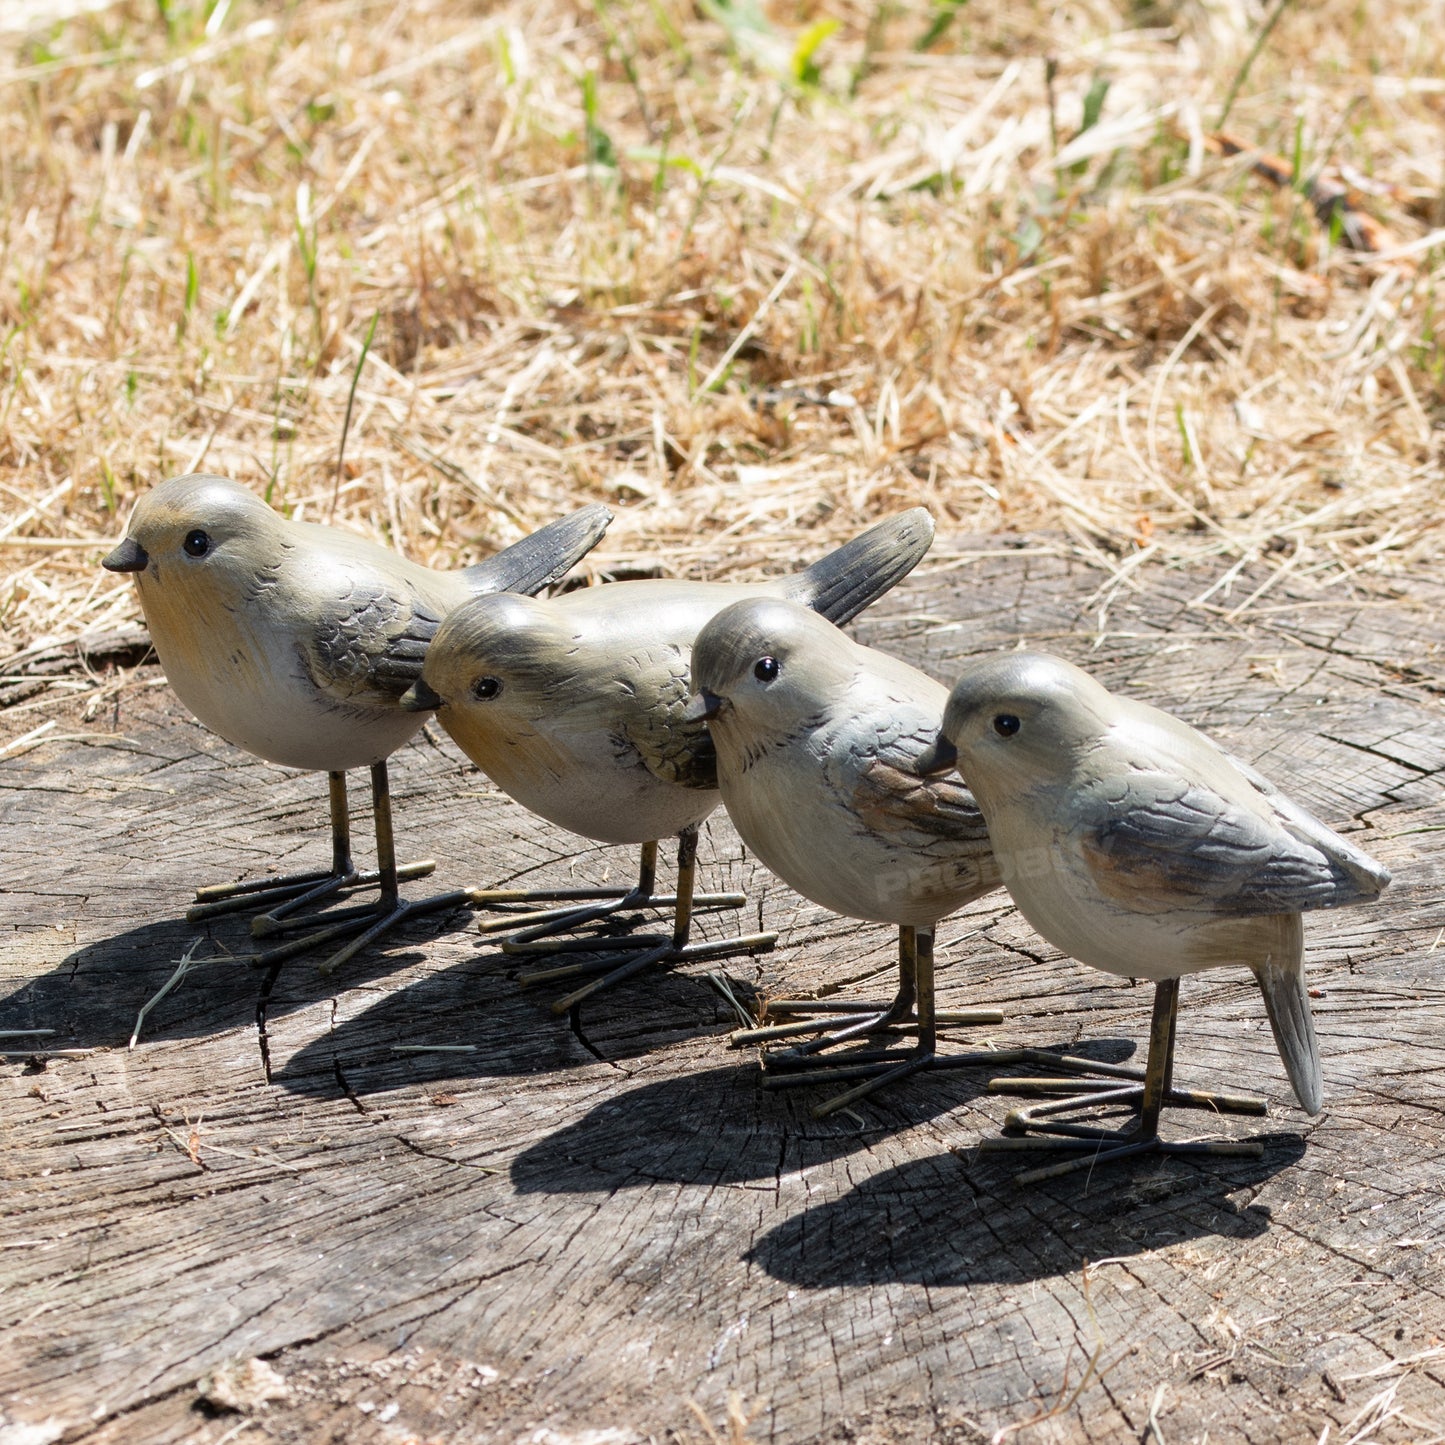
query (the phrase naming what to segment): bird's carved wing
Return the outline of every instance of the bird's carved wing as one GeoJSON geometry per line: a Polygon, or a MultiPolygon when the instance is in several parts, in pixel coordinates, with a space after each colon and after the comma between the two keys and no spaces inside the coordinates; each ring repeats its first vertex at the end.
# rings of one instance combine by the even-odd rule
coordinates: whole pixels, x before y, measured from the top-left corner
{"type": "Polygon", "coordinates": [[[718,787],[715,747],[704,722],[686,722],[683,715],[693,693],[687,651],[669,644],[628,657],[618,671],[619,741],[634,750],[648,770],[664,781],[690,789],[714,792],[718,787]]]}
{"type": "Polygon", "coordinates": [[[1354,873],[1311,840],[1300,838],[1282,822],[1226,799],[1211,788],[1165,772],[1138,769],[1094,782],[1074,793],[1071,824],[1080,839],[1086,867],[1105,895],[1140,912],[1193,906],[1240,917],[1299,912],[1362,901],[1354,873]]]}
{"type": "Polygon", "coordinates": [[[560,518],[482,562],[466,569],[460,574],[470,590],[477,595],[503,591],[532,595],[559,579],[601,539],[613,517],[609,509],[600,503],[594,503],[560,518]]]}
{"type": "Polygon", "coordinates": [[[1298,840],[1319,850],[1348,876],[1349,886],[1356,890],[1352,896],[1340,898],[1339,903],[1367,901],[1377,896],[1391,882],[1389,870],[1324,824],[1282,792],[1249,764],[1222,749],[1218,749],[1224,758],[1244,776],[1255,790],[1267,801],[1278,817],[1282,826],[1298,840]]]}
{"type": "Polygon", "coordinates": [[[1000,880],[984,819],[970,791],[956,774],[929,777],[920,774],[915,764],[937,738],[937,723],[896,723],[889,719],[861,736],[845,729],[826,751],[825,770],[827,785],[851,790],[853,810],[865,828],[898,838],[900,845],[915,851],[974,858],[991,887],[1000,880]]]}
{"type": "Polygon", "coordinates": [[[320,610],[314,630],[302,645],[303,660],[314,683],[334,701],[356,704],[385,704],[395,701],[420,677],[426,652],[443,619],[408,588],[391,588],[377,579],[350,578],[348,587],[320,610]]]}

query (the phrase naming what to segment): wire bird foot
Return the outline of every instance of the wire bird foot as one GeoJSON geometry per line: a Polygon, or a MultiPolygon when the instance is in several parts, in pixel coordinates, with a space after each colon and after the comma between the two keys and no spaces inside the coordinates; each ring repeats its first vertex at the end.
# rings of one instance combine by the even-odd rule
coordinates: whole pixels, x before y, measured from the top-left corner
{"type": "MultiPolygon", "coordinates": [[[[694,892],[698,830],[694,827],[683,830],[678,839],[678,884],[674,894],[659,894],[656,890],[658,845],[655,840],[642,845],[637,882],[629,887],[600,887],[475,890],[472,900],[481,908],[504,909],[517,904],[558,903],[574,905],[504,913],[479,921],[477,931],[484,935],[507,934],[500,945],[507,954],[549,954],[559,947],[547,941],[594,924],[608,925],[627,915],[656,907],[674,911],[674,933],[686,933],[693,911],[739,908],[746,904],[746,896],[739,892],[700,894],[694,892]]],[[[605,946],[615,949],[649,944],[634,945],[609,935],[605,946]]],[[[597,946],[595,934],[572,947],[597,946]]]]}
{"type": "MultiPolygon", "coordinates": [[[[606,955],[548,969],[536,970],[519,976],[518,982],[524,986],[582,978],[590,981],[550,1004],[552,1012],[559,1015],[565,1014],[586,1000],[614,987],[651,967],[765,951],[773,947],[778,936],[774,933],[765,932],[680,945],[656,934],[629,941],[637,950],[619,964],[616,950],[608,947],[606,955]]],[[[606,946],[593,943],[594,950],[606,946]]]]}
{"type": "MultiPolygon", "coordinates": [[[[433,865],[420,865],[423,875],[397,867],[387,766],[385,761],[372,766],[371,775],[380,896],[375,903],[341,909],[303,921],[320,927],[241,959],[265,974],[257,1004],[256,1022],[263,1061],[269,1081],[269,1047],[267,1033],[267,1007],[284,965],[292,959],[343,939],[349,940],[317,966],[322,976],[330,974],[361,951],[412,918],[471,905],[471,890],[454,890],[421,900],[402,900],[398,887],[403,876],[425,876],[433,865]]],[[[337,816],[338,797],[341,817],[346,815],[344,781],[339,789],[334,785],[341,775],[332,773],[333,824],[337,816]]],[[[275,920],[282,908],[253,921],[253,933],[289,932],[289,927],[259,928],[255,925],[275,920]]]]}
{"type": "MultiPolygon", "coordinates": [[[[270,878],[198,887],[195,891],[196,902],[185,911],[186,921],[195,923],[255,908],[263,910],[250,924],[254,936],[265,937],[316,925],[316,917],[297,917],[303,910],[371,886],[386,889],[386,872],[380,858],[376,870],[359,871],[352,862],[349,807],[345,773],[328,772],[329,805],[333,856],[331,868],[299,872],[270,878]]],[[[406,881],[430,875],[437,867],[435,860],[424,860],[395,867],[396,881],[406,881]]],[[[349,916],[360,917],[375,909],[356,909],[349,916]]],[[[338,922],[338,915],[332,913],[325,921],[338,922]]]]}
{"type": "Polygon", "coordinates": [[[1265,1101],[1254,1096],[1173,1088],[1172,1077],[1179,985],[1178,978],[1156,984],[1147,1063],[1141,1078],[1137,1070],[1035,1054],[1034,1060],[1076,1072],[1084,1071],[1105,1077],[1065,1079],[1054,1077],[990,1079],[989,1092],[1039,1097],[1044,1101],[1010,1110],[1006,1116],[1003,1137],[982,1140],[980,1152],[1066,1153],[1071,1156],[1061,1162],[1023,1171],[1016,1182],[1029,1185],[1145,1154],[1263,1157],[1263,1144],[1258,1140],[1164,1140],[1159,1133],[1160,1116],[1165,1107],[1207,1110],[1220,1115],[1264,1116],[1268,1111],[1265,1101]],[[1119,1128],[1105,1128],[1100,1118],[1117,1109],[1133,1115],[1133,1122],[1119,1128]],[[1096,1122],[1081,1122],[1069,1116],[1082,1114],[1096,1122]]]}
{"type": "Polygon", "coordinates": [[[629,889],[529,890],[478,890],[470,897],[484,906],[530,901],[597,900],[590,906],[544,910],[483,920],[477,927],[482,934],[509,932],[498,944],[504,954],[525,957],[583,953],[596,956],[518,975],[522,987],[582,978],[590,980],[551,1005],[553,1013],[564,1014],[588,998],[613,987],[652,966],[766,950],[775,945],[777,933],[762,932],[697,943],[689,943],[693,914],[699,909],[738,908],[747,902],[742,893],[695,894],[698,829],[691,826],[678,835],[677,889],[672,895],[655,892],[658,848],[656,841],[643,844],[638,881],[629,889]],[[671,908],[673,915],[671,936],[649,933],[628,936],[596,933],[558,939],[557,935],[593,924],[603,924],[651,907],[671,908]],[[617,954],[632,955],[618,963],[617,954]]]}
{"type": "Polygon", "coordinates": [[[931,1070],[998,1066],[1002,1056],[993,1049],[959,1056],[938,1051],[938,1026],[945,1024],[976,1026],[1003,1023],[1003,1014],[996,1010],[936,1010],[932,928],[903,925],[899,931],[899,990],[886,1007],[864,1002],[788,1000],[768,1004],[766,1012],[786,1015],[819,1013],[823,1016],[735,1031],[729,1038],[733,1048],[818,1035],[784,1050],[763,1050],[764,1088],[786,1088],[805,1083],[854,1081],[852,1088],[813,1107],[813,1116],[821,1119],[916,1073],[931,1070]],[[886,1047],[857,1049],[823,1058],[823,1052],[838,1045],[880,1040],[886,1047]],[[887,1043],[914,1036],[917,1044],[906,1052],[887,1049],[887,1043]]]}

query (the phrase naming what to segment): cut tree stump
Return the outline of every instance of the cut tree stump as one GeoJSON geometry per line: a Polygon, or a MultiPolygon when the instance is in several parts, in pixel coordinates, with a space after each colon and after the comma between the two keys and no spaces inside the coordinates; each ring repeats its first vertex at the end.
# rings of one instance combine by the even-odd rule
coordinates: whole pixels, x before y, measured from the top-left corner
{"type": "MultiPolygon", "coordinates": [[[[758,1442],[1039,1440],[1420,1441],[1445,1431],[1445,1095],[1444,572],[1401,585],[1317,586],[1271,569],[1105,571],[1062,542],[966,543],[959,563],[911,580],[859,622],[856,633],[950,682],[967,658],[1026,642],[1064,655],[1205,729],[1395,871],[1382,903],[1306,920],[1328,1105],[1317,1121],[1294,1107],[1251,976],[1228,968],[1183,981],[1179,1081],[1264,1094],[1269,1119],[1216,1121],[1220,1134],[1265,1133],[1263,1160],[1155,1158],[1023,1189],[1016,1161],[976,1153],[1008,1107],[975,1072],[927,1075],[821,1123],[808,1114],[818,1091],[763,1092],[754,1055],[726,1047],[737,1016],[709,971],[739,999],[842,987],[847,997],[888,991],[894,932],[841,920],[799,900],[746,857],[721,812],[704,831],[702,885],[747,890],[746,922],[781,930],[776,953],[646,976],[557,1020],[461,913],[424,920],[327,979],[304,957],[283,972],[270,1009],[270,1082],[257,1045],[245,917],[196,929],[179,920],[193,885],[326,862],[325,780],[262,765],[201,730],[147,666],[88,723],[71,718],[0,757],[0,825],[6,884],[0,1018],[9,1054],[0,1069],[0,1445],[54,1441],[626,1442],[744,1438],[758,1442]],[[193,969],[126,1048],[138,1012],[198,940],[193,969]]],[[[997,893],[948,921],[938,935],[941,1008],[997,1004],[1008,1022],[966,1037],[1140,1059],[1153,993],[1060,959],[997,893]]],[[[573,840],[500,797],[432,726],[393,760],[395,818],[402,854],[438,857],[433,887],[629,879],[634,853],[573,840]]],[[[29,695],[0,725],[12,741],[51,716],[29,695]]],[[[702,920],[712,937],[737,927],[726,913],[702,920]]]]}

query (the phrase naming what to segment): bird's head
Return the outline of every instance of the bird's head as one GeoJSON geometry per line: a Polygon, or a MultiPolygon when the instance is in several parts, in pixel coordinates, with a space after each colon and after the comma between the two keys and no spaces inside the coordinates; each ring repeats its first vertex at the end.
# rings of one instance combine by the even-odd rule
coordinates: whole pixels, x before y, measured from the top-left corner
{"type": "Polygon", "coordinates": [[[548,601],[510,593],[494,593],[471,599],[448,616],[429,645],[415,699],[403,698],[403,706],[435,707],[444,726],[480,766],[487,767],[478,754],[530,734],[540,722],[568,705],[568,693],[584,665],[571,632],[548,601]]]}
{"type": "Polygon", "coordinates": [[[1042,653],[1015,652],[977,663],[962,676],[950,693],[937,744],[918,766],[925,773],[940,773],[957,766],[987,811],[989,799],[1016,795],[1034,786],[1068,777],[1083,754],[1098,744],[1110,727],[1111,695],[1087,673],[1062,659],[1042,653]]]}
{"type": "Polygon", "coordinates": [[[279,561],[286,522],[254,494],[233,481],[214,475],[192,474],[163,481],[138,501],[124,539],[102,562],[109,571],[133,573],[161,587],[185,592],[213,588],[229,577],[241,585],[262,575],[279,561]]]}
{"type": "Polygon", "coordinates": [[[837,688],[845,687],[851,672],[847,659],[855,645],[834,625],[797,602],[770,598],[752,598],[733,603],[716,614],[700,631],[693,646],[691,668],[694,697],[687,714],[690,719],[706,718],[716,724],[715,731],[756,742],[789,735],[806,718],[817,713],[837,688]]]}

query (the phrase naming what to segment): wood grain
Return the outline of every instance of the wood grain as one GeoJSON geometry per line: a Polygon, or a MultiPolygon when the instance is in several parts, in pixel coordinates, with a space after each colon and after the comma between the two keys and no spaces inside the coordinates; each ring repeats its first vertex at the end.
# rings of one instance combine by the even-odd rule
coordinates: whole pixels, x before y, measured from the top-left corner
{"type": "MultiPolygon", "coordinates": [[[[1236,1441],[1422,1440],[1445,1428],[1445,1203],[1441,1188],[1445,1053],[1445,734],[1440,720],[1445,575],[1418,577],[1397,594],[1287,580],[1235,616],[1269,572],[1256,567],[1211,593],[1220,573],[1153,570],[1124,583],[1045,539],[1019,549],[982,540],[966,565],[913,580],[860,621],[855,633],[948,680],[968,656],[1026,643],[1056,651],[1205,729],[1395,870],[1381,905],[1309,917],[1306,932],[1328,1099],[1319,1121],[1294,1110],[1255,987],[1242,969],[1184,981],[1180,1081],[1259,1091],[1271,1101],[1264,1160],[1150,1161],[1028,1190],[974,1148],[1005,1110],[974,1072],[927,1076],[824,1123],[809,1118],[810,1092],[764,1093],[752,1057],[725,1047],[734,1012],[700,966],[648,977],[559,1022],[458,915],[428,920],[327,980],[304,958],[284,971],[270,1012],[271,1081],[257,1049],[244,920],[204,929],[196,970],[154,1010],[135,1050],[124,1047],[138,1012],[198,936],[178,916],[194,883],[325,862],[324,783],[249,760],[201,730],[144,669],[107,716],[0,762],[0,832],[7,876],[0,950],[0,1029],[55,1029],[0,1066],[0,1441],[590,1441],[728,1439],[728,1396],[737,1392],[754,1441],[979,1441],[1018,1425],[1027,1441],[1144,1439],[1236,1441]],[[285,1380],[286,1397],[227,1411],[203,1398],[203,1378],[226,1361],[261,1356],[285,1380]],[[469,1052],[397,1053],[397,1044],[468,1045],[469,1052]]],[[[972,905],[939,931],[940,1007],[999,1004],[1008,1018],[990,1037],[1135,1057],[1143,1043],[1152,993],[1059,959],[997,894],[972,905]]],[[[399,845],[441,860],[432,885],[627,880],[631,851],[581,844],[524,815],[428,731],[393,761],[399,845]]],[[[850,996],[886,993],[894,964],[889,929],[850,924],[800,901],[753,864],[720,814],[703,836],[704,884],[748,890],[746,921],[782,931],[776,953],[714,965],[739,998],[845,985],[850,996]]],[[[722,914],[702,921],[708,937],[737,926],[722,914]]]]}

